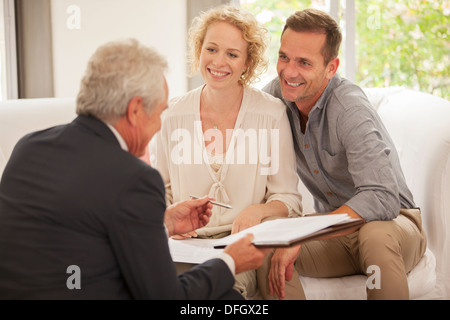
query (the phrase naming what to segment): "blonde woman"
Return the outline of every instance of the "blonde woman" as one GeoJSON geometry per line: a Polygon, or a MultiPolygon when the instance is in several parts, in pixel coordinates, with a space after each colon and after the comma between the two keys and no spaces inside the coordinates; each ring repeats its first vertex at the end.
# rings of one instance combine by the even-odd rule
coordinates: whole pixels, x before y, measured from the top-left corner
{"type": "MultiPolygon", "coordinates": [[[[169,102],[169,107],[163,116],[162,130],[151,144],[151,164],[160,171],[165,184],[167,205],[188,198],[192,195],[201,196],[207,195],[219,201],[230,205],[232,210],[213,205],[213,214],[208,225],[189,235],[180,235],[179,238],[188,237],[216,238],[240,231],[257,224],[269,216],[297,216],[301,214],[301,195],[297,192],[298,180],[292,136],[284,105],[281,101],[249,86],[265,69],[264,54],[267,46],[266,31],[250,13],[234,6],[223,6],[207,11],[194,20],[189,33],[190,59],[193,73],[200,72],[205,84],[169,102]]],[[[252,271],[236,276],[236,288],[246,297],[255,294],[256,284],[252,271]]]]}

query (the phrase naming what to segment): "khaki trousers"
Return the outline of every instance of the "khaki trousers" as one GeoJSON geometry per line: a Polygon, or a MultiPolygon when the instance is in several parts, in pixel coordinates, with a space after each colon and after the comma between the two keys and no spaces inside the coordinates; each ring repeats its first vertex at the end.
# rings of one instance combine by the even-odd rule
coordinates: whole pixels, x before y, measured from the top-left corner
{"type": "MultiPolygon", "coordinates": [[[[375,272],[380,273],[373,279],[380,283],[372,283],[366,286],[367,299],[392,299],[398,300],[409,299],[409,291],[406,274],[413,269],[423,256],[427,246],[426,236],[422,227],[420,209],[402,209],[398,217],[391,221],[374,221],[367,223],[358,231],[346,236],[325,240],[307,242],[301,246],[299,255],[295,263],[294,274],[292,280],[286,282],[286,299],[293,300],[306,298],[298,275],[323,278],[330,277],[339,277],[358,274],[365,274],[371,278],[375,272]]],[[[264,264],[257,271],[258,286],[264,299],[278,299],[270,295],[268,277],[272,253],[266,256],[264,264]]]]}

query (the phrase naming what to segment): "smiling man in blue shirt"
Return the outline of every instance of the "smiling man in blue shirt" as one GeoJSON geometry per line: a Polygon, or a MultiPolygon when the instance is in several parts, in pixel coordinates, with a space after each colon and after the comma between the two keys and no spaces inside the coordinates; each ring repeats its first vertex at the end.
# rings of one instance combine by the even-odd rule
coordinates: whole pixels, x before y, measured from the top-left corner
{"type": "Polygon", "coordinates": [[[338,54],[342,36],[337,23],[327,14],[318,10],[308,9],[294,14],[288,19],[282,35],[277,68],[278,76],[264,90],[283,100],[286,105],[294,139],[298,174],[314,198],[315,210],[321,213],[348,213],[351,217],[364,219],[366,223],[360,230],[340,235],[334,238],[311,242],[288,249],[277,249],[258,272],[259,285],[265,299],[273,298],[300,299],[306,298],[297,274],[314,277],[335,277],[356,274],[370,274],[371,266],[378,266],[381,283],[367,289],[368,299],[409,299],[409,293],[406,275],[420,260],[426,248],[426,238],[421,225],[420,210],[415,207],[413,197],[405,181],[395,147],[381,120],[360,88],[336,73],[339,66],[338,54]]]}

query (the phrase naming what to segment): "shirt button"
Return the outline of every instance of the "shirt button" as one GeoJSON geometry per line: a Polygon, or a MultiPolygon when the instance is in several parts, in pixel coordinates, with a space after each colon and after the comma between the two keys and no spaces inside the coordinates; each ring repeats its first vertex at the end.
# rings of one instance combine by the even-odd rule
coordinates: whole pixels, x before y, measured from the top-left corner
{"type": "Polygon", "coordinates": [[[318,170],[314,170],[314,173],[317,174],[320,172],[318,170]]]}
{"type": "Polygon", "coordinates": [[[309,147],[308,143],[307,145],[306,143],[304,146],[305,149],[308,149],[309,147]]]}
{"type": "Polygon", "coordinates": [[[327,192],[328,197],[329,196],[330,196],[334,195],[330,192],[327,192]]]}

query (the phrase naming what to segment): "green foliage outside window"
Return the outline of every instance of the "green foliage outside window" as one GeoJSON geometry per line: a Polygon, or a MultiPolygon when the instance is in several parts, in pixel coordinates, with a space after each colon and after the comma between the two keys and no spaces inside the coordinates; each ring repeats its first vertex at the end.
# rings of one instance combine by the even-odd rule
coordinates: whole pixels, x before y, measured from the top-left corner
{"type": "Polygon", "coordinates": [[[269,56],[268,56],[270,64],[266,80],[269,80],[276,76],[276,65],[278,58],[278,52],[280,44],[281,33],[285,23],[286,18],[294,12],[298,10],[302,10],[311,6],[311,0],[241,0],[241,6],[255,15],[260,22],[264,23],[270,34],[271,42],[269,49],[269,56]]]}
{"type": "MultiPolygon", "coordinates": [[[[450,99],[450,0],[406,0],[402,1],[370,0],[356,0],[356,50],[357,64],[355,80],[362,87],[404,86],[450,99]]],[[[270,51],[270,63],[276,64],[280,36],[286,18],[296,10],[301,10],[324,2],[323,1],[293,0],[257,0],[253,1],[242,1],[242,6],[255,14],[260,21],[264,22],[271,34],[272,40],[270,51]]],[[[346,17],[341,12],[341,19],[346,17]]]]}

